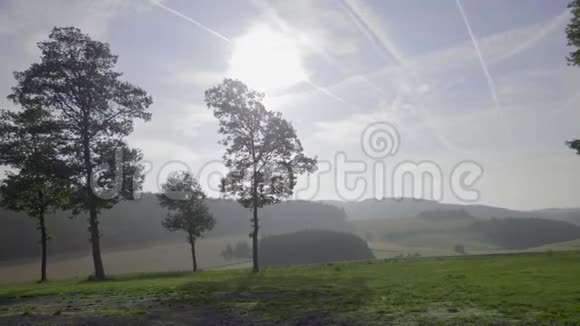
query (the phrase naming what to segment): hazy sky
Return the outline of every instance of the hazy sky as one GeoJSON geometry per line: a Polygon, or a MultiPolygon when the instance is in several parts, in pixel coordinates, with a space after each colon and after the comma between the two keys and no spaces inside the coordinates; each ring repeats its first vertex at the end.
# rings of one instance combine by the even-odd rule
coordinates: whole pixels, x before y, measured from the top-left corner
{"type": "MultiPolygon", "coordinates": [[[[459,202],[448,189],[448,175],[457,163],[470,159],[483,167],[485,173],[476,185],[482,196],[478,203],[525,209],[580,205],[580,157],[563,145],[565,140],[580,136],[580,117],[579,102],[580,68],[566,66],[567,49],[564,29],[569,19],[565,0],[448,0],[428,1],[336,0],[262,1],[168,0],[160,2],[142,0],[112,1],[59,0],[49,1],[1,0],[0,5],[0,106],[13,107],[5,98],[13,84],[12,71],[25,69],[40,56],[35,43],[46,38],[53,26],[76,26],[97,39],[108,42],[119,57],[118,68],[127,80],[146,89],[154,98],[152,122],[138,124],[129,142],[143,150],[152,167],[146,182],[146,190],[156,190],[156,175],[165,163],[175,160],[184,161],[196,174],[204,163],[220,159],[223,149],[218,143],[217,122],[203,103],[204,90],[229,76],[241,78],[252,86],[266,91],[269,108],[280,111],[295,125],[307,153],[331,161],[337,152],[344,152],[348,160],[374,161],[361,151],[361,132],[373,121],[387,121],[396,127],[400,135],[399,152],[383,161],[389,175],[398,163],[404,161],[431,161],[440,165],[445,186],[444,202],[459,202]]],[[[322,175],[317,199],[337,198],[336,178],[331,174],[322,175]]],[[[204,170],[203,180],[215,180],[219,166],[216,162],[204,170]]],[[[376,182],[377,176],[367,171],[364,176],[369,183],[376,182]]],[[[374,194],[369,186],[362,195],[369,197],[374,194]]]]}

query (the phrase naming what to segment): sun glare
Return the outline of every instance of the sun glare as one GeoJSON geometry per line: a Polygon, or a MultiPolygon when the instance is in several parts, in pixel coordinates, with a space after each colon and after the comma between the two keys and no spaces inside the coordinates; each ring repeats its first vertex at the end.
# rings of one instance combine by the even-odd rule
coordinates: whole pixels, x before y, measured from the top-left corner
{"type": "Polygon", "coordinates": [[[299,47],[293,40],[265,25],[257,25],[246,34],[235,40],[234,49],[229,64],[229,75],[243,81],[251,87],[261,91],[276,91],[284,89],[304,81],[308,81],[308,76],[302,61],[302,54],[299,47]]]}

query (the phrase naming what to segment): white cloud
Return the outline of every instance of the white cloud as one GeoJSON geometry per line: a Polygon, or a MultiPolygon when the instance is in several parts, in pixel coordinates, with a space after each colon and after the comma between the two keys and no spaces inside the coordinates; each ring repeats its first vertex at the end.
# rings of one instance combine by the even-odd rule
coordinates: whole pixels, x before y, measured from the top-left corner
{"type": "Polygon", "coordinates": [[[291,1],[279,0],[271,1],[255,0],[255,4],[262,12],[261,22],[268,22],[296,37],[303,47],[309,53],[328,57],[334,55],[355,54],[358,50],[356,43],[356,34],[353,34],[352,27],[347,16],[332,3],[306,0],[291,1]]]}
{"type": "MultiPolygon", "coordinates": [[[[402,129],[413,130],[438,141],[439,145],[452,152],[471,153],[490,150],[505,151],[512,141],[506,138],[506,129],[519,133],[514,140],[519,144],[532,145],[533,140],[520,136],[531,133],[533,129],[513,129],[517,126],[535,125],[531,118],[538,122],[550,115],[550,108],[577,105],[575,87],[580,81],[580,72],[564,68],[544,68],[532,70],[521,69],[493,76],[498,80],[499,100],[503,103],[504,117],[498,116],[498,112],[494,111],[486,89],[474,90],[476,97],[463,93],[463,89],[456,87],[478,78],[483,79],[478,60],[471,43],[467,41],[453,47],[408,59],[408,67],[390,65],[368,74],[354,76],[327,87],[333,92],[340,94],[352,94],[359,90],[383,97],[372,107],[339,118],[335,113],[339,103],[327,111],[326,116],[338,117],[331,121],[318,121],[314,123],[314,135],[321,140],[335,144],[356,144],[359,135],[366,125],[377,120],[385,120],[400,125],[402,129]],[[381,94],[368,87],[367,79],[385,90],[381,94]],[[417,74],[407,74],[409,68],[417,74]],[[537,102],[540,97],[542,102],[537,102]]],[[[562,31],[562,14],[546,22],[497,34],[479,39],[481,48],[489,64],[498,64],[516,55],[525,56],[533,49],[542,46],[542,40],[550,35],[547,31],[562,31]]],[[[307,104],[315,95],[311,92],[303,92],[295,96],[307,104]]],[[[292,95],[286,95],[286,102],[292,102],[292,95]]]]}
{"type": "Polygon", "coordinates": [[[167,82],[172,83],[176,83],[194,88],[198,88],[205,89],[212,86],[220,83],[228,75],[224,72],[218,72],[206,71],[193,69],[189,70],[177,69],[175,71],[167,75],[167,82]]]}
{"type": "Polygon", "coordinates": [[[380,52],[382,48],[387,51],[389,56],[393,58],[397,64],[404,66],[407,64],[406,56],[401,51],[393,42],[386,29],[385,24],[379,17],[374,14],[374,9],[363,2],[358,0],[345,0],[346,7],[350,10],[354,19],[358,22],[357,25],[363,33],[380,52]],[[376,43],[378,40],[379,44],[376,43]]]}
{"type": "Polygon", "coordinates": [[[121,1],[111,0],[92,1],[88,0],[79,0],[71,1],[63,0],[45,1],[23,0],[6,0],[2,5],[2,11],[0,11],[0,37],[3,41],[1,58],[3,63],[0,67],[0,105],[11,106],[4,98],[8,93],[12,84],[11,71],[16,70],[23,70],[41,54],[36,42],[46,40],[53,27],[72,26],[79,27],[83,32],[101,40],[107,40],[107,34],[110,22],[118,12],[125,9],[138,10],[143,7],[142,0],[125,0],[121,1]]]}
{"type": "MultiPolygon", "coordinates": [[[[243,34],[251,24],[262,23],[281,31],[297,43],[304,56],[305,66],[314,83],[343,75],[348,77],[319,89],[303,84],[291,88],[289,92],[271,93],[266,102],[270,108],[284,112],[285,117],[294,123],[308,153],[328,156],[339,150],[347,151],[350,158],[360,157],[360,134],[369,123],[384,120],[392,122],[399,128],[402,141],[399,159],[431,159],[452,164],[455,159],[476,159],[486,167],[484,202],[508,206],[563,205],[575,201],[570,193],[578,183],[580,165],[573,153],[565,148],[562,141],[578,136],[577,123],[580,118],[580,98],[576,96],[580,70],[564,67],[564,26],[569,17],[567,12],[540,23],[499,33],[478,39],[482,54],[496,83],[498,98],[505,113],[505,120],[513,133],[518,155],[511,155],[502,122],[494,110],[475,50],[465,34],[465,42],[417,57],[403,51],[391,40],[389,21],[381,21],[374,12],[376,3],[365,3],[359,0],[335,1],[315,1],[255,0],[259,20],[234,30],[238,20],[215,24],[243,34]],[[377,69],[371,45],[385,57],[395,60],[377,69]],[[543,187],[535,184],[541,183],[562,191],[543,195],[543,187]],[[557,171],[542,169],[542,164],[551,164],[557,171]]],[[[218,145],[217,123],[203,103],[203,90],[220,82],[226,75],[230,47],[211,37],[220,46],[205,48],[204,39],[191,39],[191,26],[171,25],[171,38],[172,42],[191,42],[174,59],[171,47],[153,45],[139,57],[139,68],[131,59],[134,53],[122,42],[134,36],[121,30],[110,30],[115,18],[132,19],[130,10],[155,10],[146,18],[154,29],[169,15],[143,0],[114,1],[64,0],[44,1],[10,0],[2,4],[0,15],[0,38],[8,43],[0,54],[3,64],[0,68],[0,96],[2,100],[12,85],[11,71],[25,69],[39,53],[34,42],[45,39],[53,26],[77,26],[94,37],[105,41],[116,40],[123,62],[122,70],[136,75],[131,81],[146,88],[154,96],[153,121],[138,124],[130,139],[131,144],[140,147],[157,168],[169,160],[183,160],[194,168],[210,160],[220,158],[224,148],[218,145]]],[[[324,186],[330,199],[335,195],[330,183],[324,186]]],[[[191,12],[185,1],[178,7],[185,13],[191,12]]],[[[224,6],[207,3],[203,5],[218,10],[224,6]]],[[[147,183],[150,190],[154,190],[154,176],[147,183]]]]}
{"type": "Polygon", "coordinates": [[[105,36],[110,19],[121,9],[132,8],[143,8],[141,1],[137,0],[127,0],[123,1],[109,0],[94,1],[86,0],[68,1],[64,0],[46,1],[22,0],[11,0],[4,4],[5,8],[0,14],[0,36],[16,35],[25,42],[38,41],[38,36],[43,36],[39,39],[46,38],[47,33],[55,26],[77,26],[87,33],[99,38],[105,36]]]}

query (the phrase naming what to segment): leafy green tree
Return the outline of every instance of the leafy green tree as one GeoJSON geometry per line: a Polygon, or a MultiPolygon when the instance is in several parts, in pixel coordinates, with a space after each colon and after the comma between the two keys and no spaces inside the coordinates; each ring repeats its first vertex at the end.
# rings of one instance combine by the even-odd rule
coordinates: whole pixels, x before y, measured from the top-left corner
{"type": "Polygon", "coordinates": [[[234,251],[234,256],[237,258],[249,258],[251,255],[251,250],[247,242],[245,241],[239,241],[236,245],[234,251]]]}
{"type": "Polygon", "coordinates": [[[573,139],[575,140],[567,141],[566,143],[571,149],[576,150],[578,155],[580,155],[580,139],[573,139]]]}
{"type": "Polygon", "coordinates": [[[231,244],[228,243],[225,249],[223,251],[222,249],[221,255],[224,259],[229,260],[230,260],[234,257],[234,253],[231,244]]]}
{"type": "MultiPolygon", "coordinates": [[[[580,66],[580,0],[574,0],[569,3],[568,7],[571,11],[572,15],[572,18],[566,29],[566,32],[568,40],[568,45],[574,48],[567,58],[569,65],[580,66]]],[[[572,149],[577,151],[577,154],[580,155],[580,139],[575,139],[567,142],[566,141],[566,145],[572,149]]]]}
{"type": "Polygon", "coordinates": [[[246,241],[240,241],[236,243],[235,247],[232,248],[231,244],[228,243],[225,249],[221,251],[221,255],[225,260],[238,259],[246,259],[251,257],[251,251],[250,247],[246,241]]]}
{"type": "Polygon", "coordinates": [[[456,253],[464,255],[466,254],[466,252],[465,248],[463,244],[455,244],[453,248],[456,253]]]}
{"type": "Polygon", "coordinates": [[[17,84],[9,98],[24,107],[38,105],[50,111],[67,128],[62,132],[68,138],[66,163],[76,171],[75,181],[81,191],[75,196],[74,213],[89,212],[89,228],[92,247],[95,280],[105,279],[105,273],[101,257],[99,224],[98,217],[100,209],[109,209],[120,200],[131,198],[134,191],[140,189],[142,177],[139,173],[142,169],[135,164],[141,157],[139,150],[129,149],[124,140],[133,130],[134,119],[150,120],[151,114],[146,111],[153,101],[142,89],[120,80],[121,73],[114,71],[118,56],[112,54],[108,44],[93,40],[75,27],[53,28],[48,41],[37,43],[42,53],[40,62],[32,64],[26,71],[14,73],[17,84]],[[107,163],[110,170],[105,169],[107,163]]]}
{"type": "Polygon", "coordinates": [[[253,210],[252,226],[253,254],[253,272],[259,271],[258,252],[258,208],[277,203],[292,195],[296,182],[296,175],[308,172],[313,172],[316,168],[316,159],[305,157],[301,144],[292,125],[278,113],[267,110],[262,102],[265,94],[249,89],[242,81],[226,79],[221,84],[205,91],[205,102],[219,121],[219,132],[225,136],[219,143],[227,147],[224,156],[225,165],[229,170],[221,185],[222,192],[233,196],[245,207],[253,210]]]}
{"type": "Polygon", "coordinates": [[[568,45],[575,48],[569,55],[567,58],[569,64],[574,65],[580,65],[580,0],[574,0],[569,3],[568,7],[572,13],[572,17],[571,22],[567,25],[566,32],[568,40],[568,45]]]}
{"type": "Polygon", "coordinates": [[[170,231],[183,231],[187,233],[187,240],[191,247],[191,251],[193,263],[193,272],[197,271],[196,246],[195,248],[196,240],[201,237],[215,226],[215,220],[213,216],[209,211],[206,201],[206,196],[201,187],[192,174],[186,171],[181,171],[170,175],[166,183],[162,185],[162,193],[158,195],[161,206],[168,210],[167,217],[161,224],[170,231]]]}
{"type": "Polygon", "coordinates": [[[41,282],[47,281],[47,244],[49,237],[45,220],[46,216],[58,209],[66,208],[69,202],[71,187],[69,179],[70,171],[61,160],[59,151],[65,143],[59,137],[61,125],[52,119],[49,113],[39,108],[32,108],[17,112],[4,110],[0,112],[0,163],[15,169],[18,172],[8,172],[6,178],[0,186],[0,205],[12,210],[24,212],[36,220],[38,229],[40,233],[41,254],[41,282]]]}

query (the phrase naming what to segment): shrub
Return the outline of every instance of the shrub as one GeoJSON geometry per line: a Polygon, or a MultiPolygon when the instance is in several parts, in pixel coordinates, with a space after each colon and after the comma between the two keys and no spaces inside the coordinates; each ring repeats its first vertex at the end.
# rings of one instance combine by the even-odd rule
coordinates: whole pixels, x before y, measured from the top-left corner
{"type": "Polygon", "coordinates": [[[464,245],[460,244],[456,244],[453,249],[454,249],[455,252],[459,254],[463,254],[462,255],[466,254],[465,248],[464,245]]]}
{"type": "Polygon", "coordinates": [[[260,245],[260,258],[262,263],[266,266],[276,266],[298,264],[325,263],[338,261],[361,260],[373,259],[374,257],[366,242],[360,238],[352,234],[339,232],[318,230],[308,230],[298,232],[267,237],[261,240],[260,245]]]}

